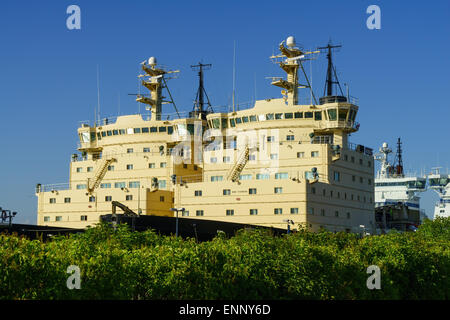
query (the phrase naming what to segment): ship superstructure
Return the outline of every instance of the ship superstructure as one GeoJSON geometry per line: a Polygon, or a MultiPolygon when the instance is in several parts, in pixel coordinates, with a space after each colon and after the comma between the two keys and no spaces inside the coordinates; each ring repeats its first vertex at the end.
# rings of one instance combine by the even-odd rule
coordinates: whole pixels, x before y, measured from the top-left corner
{"type": "Polygon", "coordinates": [[[375,207],[377,214],[377,220],[378,228],[383,229],[389,229],[393,228],[404,231],[408,230],[412,226],[416,227],[420,224],[422,211],[420,209],[420,193],[426,191],[426,177],[409,176],[405,175],[403,167],[401,141],[398,137],[397,146],[396,160],[393,165],[389,161],[388,157],[392,150],[385,141],[379,151],[379,153],[375,155],[375,159],[381,162],[380,169],[377,174],[375,181],[375,207]]]}
{"type": "Polygon", "coordinates": [[[440,173],[440,168],[433,168],[433,172],[428,176],[429,188],[433,190],[438,194],[439,198],[438,202],[435,204],[434,217],[432,218],[441,217],[450,217],[450,177],[449,173],[445,174],[440,173]]]}
{"type": "Polygon", "coordinates": [[[230,112],[207,112],[198,106],[187,118],[169,119],[162,115],[162,89],[168,87],[164,77],[168,72],[158,66],[154,58],[143,64],[143,85],[150,90],[150,98],[139,94],[137,101],[148,104],[152,119],[145,119],[140,115],[129,115],[91,125],[83,124],[78,130],[81,156],[73,155],[71,163],[69,185],[38,185],[38,225],[85,227],[99,221],[100,216],[111,213],[111,202],[119,201],[138,214],[174,216],[174,208],[182,208],[182,216],[197,218],[285,228],[291,223],[315,231],[323,228],[333,231],[361,232],[374,230],[374,169],[372,149],[348,141],[349,134],[357,132],[359,128],[356,118],[358,107],[347,97],[330,94],[320,99],[320,104],[299,105],[298,87],[310,87],[301,61],[310,53],[296,47],[293,36],[279,44],[280,54],[272,58],[287,75],[286,79],[276,78],[271,83],[282,88],[282,99],[257,100],[252,108],[230,112]],[[303,71],[305,85],[300,84],[298,71],[303,71]]]}

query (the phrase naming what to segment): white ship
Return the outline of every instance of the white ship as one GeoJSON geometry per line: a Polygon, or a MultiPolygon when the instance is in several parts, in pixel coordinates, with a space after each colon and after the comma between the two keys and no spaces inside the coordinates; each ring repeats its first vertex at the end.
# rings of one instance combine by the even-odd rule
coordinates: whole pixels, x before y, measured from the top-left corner
{"type": "Polygon", "coordinates": [[[428,174],[429,188],[438,193],[439,197],[439,201],[435,204],[434,218],[439,217],[450,217],[450,174],[441,174],[439,168],[433,168],[433,173],[429,175],[428,174]]]}
{"type": "Polygon", "coordinates": [[[404,231],[409,230],[414,230],[426,216],[423,210],[420,209],[420,193],[426,191],[426,178],[405,175],[403,170],[402,157],[401,142],[399,137],[396,159],[392,165],[389,161],[388,156],[392,151],[385,142],[379,150],[379,153],[375,155],[375,159],[381,162],[381,167],[376,176],[375,181],[375,208],[378,228],[386,230],[392,228],[404,231]]]}

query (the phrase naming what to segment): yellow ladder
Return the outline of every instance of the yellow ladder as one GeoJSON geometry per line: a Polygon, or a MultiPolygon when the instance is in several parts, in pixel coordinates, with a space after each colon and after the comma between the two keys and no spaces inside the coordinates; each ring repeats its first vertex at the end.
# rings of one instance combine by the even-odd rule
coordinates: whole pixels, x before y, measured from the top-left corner
{"type": "Polygon", "coordinates": [[[249,150],[250,152],[248,145],[247,145],[240,155],[238,160],[234,165],[230,171],[227,178],[232,181],[234,182],[238,180],[240,174],[244,168],[249,159],[249,150]]]}
{"type": "Polygon", "coordinates": [[[108,159],[104,159],[100,164],[98,168],[95,173],[94,177],[89,181],[88,187],[88,191],[91,192],[98,187],[100,183],[107,171],[108,167],[111,163],[115,161],[115,159],[114,158],[110,158],[108,159]]]}

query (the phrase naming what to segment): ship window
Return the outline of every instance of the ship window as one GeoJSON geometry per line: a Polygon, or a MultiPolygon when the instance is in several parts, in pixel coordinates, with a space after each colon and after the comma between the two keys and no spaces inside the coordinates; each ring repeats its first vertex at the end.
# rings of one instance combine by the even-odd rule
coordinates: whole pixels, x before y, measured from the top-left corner
{"type": "Polygon", "coordinates": [[[322,120],[322,113],[321,111],[317,111],[315,112],[314,113],[314,119],[317,120],[322,120]]]}
{"type": "Polygon", "coordinates": [[[129,183],[129,188],[139,188],[140,186],[140,182],[138,181],[132,181],[130,182],[129,183]]]}
{"type": "Polygon", "coordinates": [[[89,202],[95,202],[96,199],[95,196],[90,196],[89,198],[89,202]]]}
{"type": "Polygon", "coordinates": [[[234,119],[230,119],[230,125],[231,127],[235,127],[235,120],[234,119]]]}
{"type": "Polygon", "coordinates": [[[270,175],[268,174],[256,174],[256,179],[259,180],[268,180],[270,177],[270,175]]]}
{"type": "Polygon", "coordinates": [[[87,221],[87,215],[83,215],[80,217],[81,221],[87,221]]]}
{"type": "Polygon", "coordinates": [[[139,128],[134,128],[134,133],[140,133],[141,131],[141,129],[139,128]]]}
{"type": "Polygon", "coordinates": [[[55,222],[56,221],[62,221],[62,216],[56,216],[55,222]]]}
{"type": "Polygon", "coordinates": [[[214,118],[216,119],[212,119],[212,128],[216,129],[220,129],[220,119],[218,118],[214,118]]]}
{"type": "Polygon", "coordinates": [[[274,189],[274,193],[277,194],[281,194],[283,189],[282,187],[275,187],[274,189]]]}
{"type": "Polygon", "coordinates": [[[194,195],[195,196],[197,197],[202,196],[202,190],[195,190],[194,195]]]}
{"type": "Polygon", "coordinates": [[[182,216],[189,216],[189,211],[185,210],[186,211],[182,211],[182,216]]]}
{"type": "Polygon", "coordinates": [[[166,168],[167,164],[166,162],[161,162],[160,164],[160,168],[166,168]]]}
{"type": "Polygon", "coordinates": [[[287,135],[286,138],[287,141],[293,141],[294,139],[294,135],[287,135]]]}
{"type": "Polygon", "coordinates": [[[278,154],[273,153],[275,154],[270,154],[270,159],[273,160],[278,160],[278,154]]]}
{"type": "Polygon", "coordinates": [[[257,189],[255,188],[250,188],[249,190],[249,194],[257,194],[257,189]]]}
{"type": "Polygon", "coordinates": [[[267,136],[267,142],[274,142],[275,141],[275,137],[273,136],[267,136]]]}
{"type": "Polygon", "coordinates": [[[204,215],[204,211],[202,210],[196,210],[196,216],[203,216],[204,215]]]}
{"type": "Polygon", "coordinates": [[[274,210],[274,214],[277,215],[282,214],[282,208],[275,208],[274,210]]]}
{"type": "Polygon", "coordinates": [[[82,142],[88,142],[90,141],[90,137],[89,132],[85,132],[81,133],[80,137],[82,142]]]}
{"type": "Polygon", "coordinates": [[[106,136],[106,132],[104,131],[102,131],[101,134],[102,137],[105,137],[106,136]]]}
{"type": "Polygon", "coordinates": [[[250,122],[254,122],[258,120],[257,119],[255,115],[251,115],[250,118],[250,122]]]}
{"type": "Polygon", "coordinates": [[[308,213],[312,215],[314,215],[314,208],[310,207],[308,209],[308,213]]]}
{"type": "Polygon", "coordinates": [[[293,113],[285,113],[284,116],[285,119],[292,119],[293,117],[293,113]]]}
{"type": "Polygon", "coordinates": [[[246,174],[244,175],[240,175],[239,179],[242,180],[251,180],[252,178],[252,174],[246,174]]]}
{"type": "Polygon", "coordinates": [[[133,165],[131,164],[127,164],[126,167],[127,170],[132,170],[133,169],[133,165]]]}
{"type": "Polygon", "coordinates": [[[170,125],[167,129],[168,134],[171,135],[173,132],[173,127],[171,126],[170,125]]]}
{"type": "Polygon", "coordinates": [[[164,189],[165,189],[167,185],[166,180],[158,180],[158,187],[164,189]]]}
{"type": "Polygon", "coordinates": [[[70,203],[71,202],[71,198],[70,197],[66,197],[65,199],[64,197],[64,203],[70,203]]]}
{"type": "Polygon", "coordinates": [[[223,181],[223,176],[211,176],[211,182],[223,181]]]}
{"type": "Polygon", "coordinates": [[[188,131],[190,135],[194,135],[194,124],[187,124],[187,131],[188,131]]]}
{"type": "Polygon", "coordinates": [[[149,153],[150,152],[150,148],[146,147],[148,148],[143,148],[143,152],[145,153],[149,153]]]}
{"type": "Polygon", "coordinates": [[[227,119],[223,118],[222,117],[221,122],[222,128],[227,128],[227,119]]]}
{"type": "Polygon", "coordinates": [[[297,118],[303,118],[303,113],[301,112],[296,112],[295,114],[294,112],[294,117],[297,118]]]}
{"type": "Polygon", "coordinates": [[[242,116],[242,121],[245,123],[249,122],[248,116],[244,116],[243,118],[242,116]]]}
{"type": "Polygon", "coordinates": [[[274,118],[274,114],[272,113],[268,114],[266,114],[266,120],[273,120],[274,118]]]}
{"type": "Polygon", "coordinates": [[[133,199],[132,195],[126,195],[126,201],[131,201],[133,199]]]}
{"type": "Polygon", "coordinates": [[[50,217],[48,216],[44,216],[44,222],[49,222],[50,221],[50,217]]]}
{"type": "Polygon", "coordinates": [[[118,130],[113,130],[113,135],[118,135],[118,130]]]}
{"type": "Polygon", "coordinates": [[[231,190],[229,189],[223,189],[223,195],[230,195],[231,194],[231,190]]]}
{"type": "Polygon", "coordinates": [[[87,172],[92,172],[93,171],[93,167],[87,167],[87,172]]]}
{"type": "Polygon", "coordinates": [[[234,214],[234,210],[232,209],[227,209],[226,211],[226,215],[229,216],[235,215],[234,214]]]}
{"type": "Polygon", "coordinates": [[[101,183],[100,188],[111,188],[111,183],[101,183]]]}
{"type": "Polygon", "coordinates": [[[148,133],[149,132],[149,128],[147,127],[143,127],[142,129],[141,127],[141,132],[144,133],[148,133]]]}
{"type": "Polygon", "coordinates": [[[250,215],[257,215],[258,213],[258,209],[250,209],[250,215]]]}
{"type": "Polygon", "coordinates": [[[305,153],[303,152],[297,152],[297,158],[304,158],[305,153]]]}
{"type": "Polygon", "coordinates": [[[304,114],[305,118],[313,118],[313,112],[305,112],[305,116],[304,114]]]}
{"type": "Polygon", "coordinates": [[[210,163],[217,163],[217,157],[211,157],[210,159],[210,163]]]}
{"type": "Polygon", "coordinates": [[[114,165],[109,165],[107,170],[110,171],[114,171],[114,165]]]}
{"type": "Polygon", "coordinates": [[[87,187],[87,185],[85,184],[78,184],[77,186],[76,184],[76,189],[86,189],[87,187]]]}
{"type": "Polygon", "coordinates": [[[339,109],[339,121],[345,121],[347,117],[348,110],[344,109],[339,109]]]}
{"type": "Polygon", "coordinates": [[[298,214],[298,208],[290,208],[290,213],[293,214],[298,214]]]}
{"type": "Polygon", "coordinates": [[[133,128],[127,128],[127,134],[133,134],[134,133],[133,128]]]}
{"type": "Polygon", "coordinates": [[[107,136],[112,136],[112,131],[110,130],[107,131],[107,136]]]}
{"type": "Polygon", "coordinates": [[[231,160],[230,156],[224,156],[223,159],[224,164],[225,163],[229,163],[231,160]]]}
{"type": "Polygon", "coordinates": [[[78,173],[82,172],[82,168],[81,167],[77,167],[79,168],[76,168],[76,172],[78,173]]]}
{"type": "Polygon", "coordinates": [[[275,119],[282,119],[283,114],[282,113],[279,113],[275,114],[275,119]]]}
{"type": "Polygon", "coordinates": [[[260,115],[258,116],[259,120],[260,121],[265,121],[265,115],[260,115]]]}
{"type": "Polygon", "coordinates": [[[105,202],[111,202],[112,200],[112,196],[105,196],[105,202]]]}
{"type": "Polygon", "coordinates": [[[241,118],[240,117],[236,117],[238,118],[235,118],[236,124],[241,124],[242,122],[241,118]]]}
{"type": "Polygon", "coordinates": [[[157,127],[150,127],[150,132],[152,133],[157,132],[157,127]]]}
{"type": "Polygon", "coordinates": [[[127,153],[133,153],[133,149],[132,148],[128,148],[127,151],[127,153]]]}
{"type": "Polygon", "coordinates": [[[56,198],[50,198],[49,201],[49,203],[53,204],[56,203],[56,198]]]}
{"type": "Polygon", "coordinates": [[[96,136],[95,132],[91,132],[90,135],[90,137],[91,141],[95,141],[96,137],[96,136]]]}
{"type": "Polygon", "coordinates": [[[119,129],[119,134],[122,135],[126,134],[126,130],[124,129],[119,129]]]}
{"type": "Polygon", "coordinates": [[[328,114],[328,117],[330,121],[334,121],[337,120],[337,116],[336,109],[329,109],[327,110],[328,114]]]}
{"type": "Polygon", "coordinates": [[[334,174],[334,181],[340,181],[340,172],[335,171],[334,174]]]}
{"type": "Polygon", "coordinates": [[[289,176],[287,172],[285,173],[276,173],[275,175],[275,179],[288,179],[289,176]]]}
{"type": "Polygon", "coordinates": [[[312,151],[311,153],[311,157],[318,157],[319,155],[319,151],[312,151]]]}
{"type": "Polygon", "coordinates": [[[115,188],[124,188],[126,187],[126,183],[124,182],[116,182],[114,185],[115,188]]]}

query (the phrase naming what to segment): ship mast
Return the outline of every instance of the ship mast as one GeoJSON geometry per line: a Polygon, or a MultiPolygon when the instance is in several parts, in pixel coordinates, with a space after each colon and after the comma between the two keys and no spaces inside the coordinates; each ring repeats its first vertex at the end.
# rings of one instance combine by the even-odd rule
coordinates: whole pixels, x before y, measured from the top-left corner
{"type": "Polygon", "coordinates": [[[404,175],[402,157],[402,153],[401,142],[400,138],[398,138],[397,145],[396,165],[395,167],[396,173],[398,176],[403,177],[404,175]]]}
{"type": "Polygon", "coordinates": [[[324,91],[324,97],[325,95],[325,90],[326,92],[326,96],[333,96],[333,85],[336,84],[338,85],[341,93],[341,96],[344,96],[343,92],[338,79],[337,76],[336,70],[333,64],[332,57],[332,49],[343,47],[340,45],[331,45],[330,41],[327,46],[318,48],[319,50],[323,50],[326,49],[327,51],[327,59],[328,61],[327,74],[324,91]]]}
{"type": "Polygon", "coordinates": [[[200,63],[197,65],[191,65],[192,70],[198,70],[199,82],[199,86],[197,92],[196,99],[194,103],[194,107],[191,113],[191,117],[199,117],[202,119],[206,119],[206,114],[213,112],[209,98],[204,88],[203,75],[203,70],[207,70],[211,68],[212,64],[204,64],[200,63]],[[205,103],[204,100],[204,96],[206,96],[208,108],[205,111],[204,107],[205,103]]]}
{"type": "Polygon", "coordinates": [[[283,88],[282,93],[285,99],[289,104],[296,105],[298,104],[298,88],[309,88],[316,104],[317,103],[308,78],[302,64],[301,60],[306,60],[305,55],[319,52],[320,51],[308,52],[304,52],[296,47],[294,36],[290,36],[279,44],[279,49],[282,55],[272,56],[271,59],[285,58],[284,60],[276,62],[287,74],[287,78],[286,80],[279,78],[273,77],[272,85],[274,85],[283,88]],[[299,84],[298,73],[298,69],[301,69],[308,84],[299,84]],[[286,42],[287,47],[283,44],[286,42]]]}
{"type": "Polygon", "coordinates": [[[146,87],[150,92],[150,98],[146,97],[142,94],[138,94],[136,100],[138,102],[146,104],[150,106],[152,120],[161,120],[162,104],[165,103],[169,103],[173,104],[178,116],[180,116],[177,109],[170,92],[168,88],[164,77],[166,74],[179,72],[178,70],[174,71],[166,71],[160,68],[156,68],[157,62],[155,57],[150,57],[147,65],[147,61],[142,62],[142,70],[146,73],[143,75],[139,75],[138,78],[147,77],[149,78],[146,80],[142,80],[142,85],[146,87]],[[164,86],[167,90],[170,98],[169,102],[162,99],[166,98],[162,96],[162,89],[164,86]]]}

